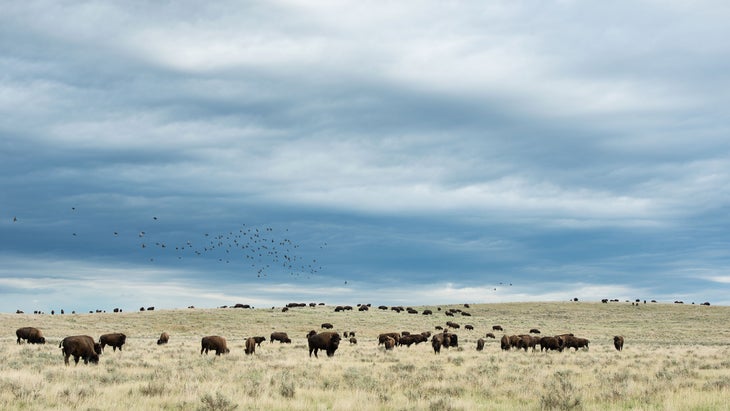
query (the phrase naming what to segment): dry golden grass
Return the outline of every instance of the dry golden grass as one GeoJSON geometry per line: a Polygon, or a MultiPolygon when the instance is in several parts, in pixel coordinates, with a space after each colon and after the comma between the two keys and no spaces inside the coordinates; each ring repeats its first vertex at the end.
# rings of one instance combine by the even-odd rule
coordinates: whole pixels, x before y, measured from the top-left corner
{"type": "Polygon", "coordinates": [[[190,309],[112,314],[40,315],[1,314],[0,367],[0,409],[63,409],[286,410],[407,410],[600,409],[665,410],[706,410],[727,409],[730,396],[730,308],[666,304],[535,303],[473,305],[468,309],[454,305],[470,312],[472,317],[447,317],[433,306],[433,317],[377,310],[333,313],[333,307],[295,308],[286,313],[265,309],[190,309]],[[506,334],[520,334],[537,327],[546,335],[571,332],[591,340],[590,350],[555,352],[500,351],[498,340],[488,340],[484,352],[475,351],[476,341],[496,324],[503,325],[506,334]],[[459,330],[460,346],[435,355],[430,344],[397,348],[390,353],[377,346],[378,333],[397,331],[433,331],[435,325],[443,325],[447,320],[474,325],[475,331],[459,330]],[[96,338],[107,332],[124,332],[129,337],[122,353],[107,349],[97,365],[64,366],[58,343],[66,335],[87,334],[96,338]],[[344,340],[334,357],[309,358],[304,335],[324,322],[332,322],[338,332],[356,330],[359,344],[351,345],[344,340]],[[272,331],[286,331],[292,339],[292,344],[263,343],[253,356],[244,356],[244,338],[256,335],[268,336],[272,331]],[[231,353],[224,356],[200,355],[200,337],[215,334],[227,337],[231,353]],[[48,341],[46,345],[15,344],[15,329],[29,325],[42,329],[48,341]],[[624,352],[614,351],[611,338],[618,333],[626,337],[624,352]],[[156,339],[163,330],[171,335],[169,345],[156,346],[156,339]]]}

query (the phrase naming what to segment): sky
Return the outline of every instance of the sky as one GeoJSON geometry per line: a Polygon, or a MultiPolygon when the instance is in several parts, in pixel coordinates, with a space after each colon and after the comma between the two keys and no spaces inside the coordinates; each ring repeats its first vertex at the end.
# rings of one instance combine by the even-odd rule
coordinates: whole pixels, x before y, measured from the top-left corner
{"type": "Polygon", "coordinates": [[[730,304],[730,120],[730,4],[724,1],[426,1],[370,2],[309,0],[256,2],[48,1],[5,2],[0,10],[0,312],[70,310],[207,307],[247,303],[259,308],[298,302],[405,305],[618,299],[730,304]]]}

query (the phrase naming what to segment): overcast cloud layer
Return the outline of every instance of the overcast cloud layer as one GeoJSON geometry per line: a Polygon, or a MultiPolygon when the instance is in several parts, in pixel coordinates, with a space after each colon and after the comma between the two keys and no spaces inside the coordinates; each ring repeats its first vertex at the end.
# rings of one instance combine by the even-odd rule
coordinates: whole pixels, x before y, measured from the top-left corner
{"type": "Polygon", "coordinates": [[[4,3],[0,19],[0,311],[110,308],[213,306],[243,302],[265,307],[295,301],[338,303],[413,304],[618,298],[729,304],[730,108],[730,7],[725,1],[557,2],[365,2],[289,1],[243,2],[38,2],[4,3]]]}

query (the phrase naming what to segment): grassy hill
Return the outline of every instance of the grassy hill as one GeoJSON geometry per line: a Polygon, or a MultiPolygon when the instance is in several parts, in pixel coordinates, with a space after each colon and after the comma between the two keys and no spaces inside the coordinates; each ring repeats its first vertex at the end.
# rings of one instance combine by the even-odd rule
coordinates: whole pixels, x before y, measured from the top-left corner
{"type": "Polygon", "coordinates": [[[136,312],[62,315],[0,314],[2,329],[0,344],[0,409],[173,409],[177,410],[276,409],[434,410],[481,409],[724,409],[730,391],[730,307],[666,304],[653,304],[560,302],[462,305],[414,307],[420,314],[379,310],[335,312],[331,306],[293,308],[286,313],[278,309],[189,309],[136,312]],[[65,366],[58,343],[66,335],[88,334],[96,338],[108,332],[124,332],[128,337],[122,353],[107,348],[98,365],[65,366]],[[458,331],[460,346],[435,355],[429,343],[387,351],[377,345],[377,335],[384,332],[428,332],[450,320],[463,325],[458,331]],[[500,335],[523,334],[536,327],[546,336],[570,332],[590,340],[590,350],[555,352],[500,350],[500,335]],[[358,344],[352,346],[344,339],[334,357],[309,358],[305,334],[325,322],[333,323],[335,331],[355,331],[358,344]],[[263,343],[253,356],[244,355],[244,339],[250,336],[269,336],[272,331],[288,332],[292,344],[263,343]],[[200,355],[200,338],[206,335],[226,336],[231,353],[224,356],[200,355]],[[26,326],[40,327],[47,339],[46,345],[15,344],[15,329],[26,326]],[[476,341],[498,324],[505,329],[495,340],[489,339],[483,352],[475,351],[476,341]],[[623,335],[627,341],[623,352],[617,352],[612,346],[613,335],[623,335]],[[170,344],[158,347],[155,342],[163,330],[170,334],[170,344]],[[446,317],[447,308],[458,308],[472,315],[446,317]],[[420,315],[422,309],[433,309],[434,315],[420,315]],[[474,331],[463,330],[466,324],[473,325],[474,331]]]}

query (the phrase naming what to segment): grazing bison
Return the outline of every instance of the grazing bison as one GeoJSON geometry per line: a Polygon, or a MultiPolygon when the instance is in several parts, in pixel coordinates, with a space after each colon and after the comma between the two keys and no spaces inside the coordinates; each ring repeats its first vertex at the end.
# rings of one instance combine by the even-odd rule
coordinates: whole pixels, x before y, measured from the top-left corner
{"type": "Polygon", "coordinates": [[[169,335],[167,332],[163,332],[160,336],[160,337],[157,341],[157,345],[160,345],[167,344],[169,340],[169,335]]]}
{"type": "Polygon", "coordinates": [[[395,346],[396,342],[394,341],[396,340],[391,337],[386,337],[384,344],[386,350],[392,350],[395,346]]]}
{"type": "Polygon", "coordinates": [[[431,315],[433,314],[432,310],[428,309],[427,309],[422,312],[422,315],[431,315]]]}
{"type": "Polygon", "coordinates": [[[32,327],[23,327],[16,330],[17,344],[20,344],[22,339],[27,341],[27,343],[36,344],[45,344],[45,339],[42,333],[39,329],[32,327]]]}
{"type": "Polygon", "coordinates": [[[528,348],[532,348],[534,352],[536,346],[539,341],[539,337],[534,337],[528,334],[526,335],[518,335],[519,339],[517,343],[517,348],[523,348],[526,352],[528,348]]]}
{"type": "Polygon", "coordinates": [[[322,325],[321,323],[321,328],[326,329],[332,329],[333,327],[334,326],[330,323],[323,323],[322,325]]]}
{"type": "Polygon", "coordinates": [[[445,332],[443,333],[435,334],[432,338],[432,346],[436,354],[440,353],[441,347],[445,348],[454,347],[458,347],[458,335],[445,332]]]}
{"type": "Polygon", "coordinates": [[[468,324],[464,326],[466,330],[474,330],[474,329],[473,325],[468,324]]]}
{"type": "Polygon", "coordinates": [[[126,335],[122,333],[111,333],[109,334],[105,334],[100,336],[99,341],[100,346],[101,344],[102,352],[106,345],[112,346],[114,352],[118,348],[121,350],[126,341],[126,335]]]}
{"type": "Polygon", "coordinates": [[[328,357],[332,357],[337,349],[341,339],[339,334],[335,332],[328,332],[322,332],[318,334],[310,335],[308,338],[309,355],[311,358],[312,352],[318,358],[317,352],[321,349],[326,351],[328,357]]]}
{"type": "Polygon", "coordinates": [[[396,344],[399,344],[401,336],[400,333],[393,332],[391,333],[383,333],[378,336],[378,345],[384,344],[387,338],[389,337],[394,339],[396,344]]]}
{"type": "Polygon", "coordinates": [[[477,344],[476,349],[477,351],[481,351],[484,349],[485,341],[485,340],[481,338],[477,340],[477,344]]]}
{"type": "Polygon", "coordinates": [[[529,333],[538,334],[540,334],[541,333],[539,329],[535,328],[531,328],[533,329],[530,329],[529,333]]]}
{"type": "Polygon", "coordinates": [[[562,344],[563,348],[574,348],[576,352],[580,348],[589,348],[588,346],[590,342],[588,339],[576,337],[572,335],[562,335],[557,338],[562,340],[562,344]]]}
{"type": "Polygon", "coordinates": [[[510,339],[507,335],[503,335],[503,336],[500,341],[500,345],[502,350],[509,350],[511,347],[510,343],[510,339]]]}
{"type": "Polygon", "coordinates": [[[503,331],[503,328],[499,325],[494,325],[492,328],[493,331],[503,331]]]}
{"type": "Polygon", "coordinates": [[[494,339],[497,337],[492,333],[490,332],[485,335],[486,338],[490,338],[494,339]]]}
{"type": "Polygon", "coordinates": [[[217,356],[222,354],[226,354],[230,352],[227,346],[227,342],[225,338],[220,336],[206,336],[201,339],[201,356],[204,351],[207,355],[209,350],[214,350],[217,356]]]}
{"type": "Polygon", "coordinates": [[[614,336],[613,340],[614,342],[614,346],[618,351],[622,351],[622,350],[624,343],[624,337],[622,336],[614,336]]]}
{"type": "Polygon", "coordinates": [[[357,339],[354,337],[350,337],[349,340],[350,344],[357,344],[357,339]]]}
{"type": "Polygon", "coordinates": [[[255,353],[256,339],[255,337],[251,337],[246,340],[245,345],[245,354],[248,355],[253,354],[255,353]]]}
{"type": "Polygon", "coordinates": [[[552,336],[547,336],[539,339],[539,343],[541,347],[541,351],[546,350],[544,351],[553,350],[562,351],[563,349],[562,341],[560,338],[552,336]]]}
{"type": "Polygon", "coordinates": [[[75,364],[78,364],[80,358],[84,360],[84,364],[88,364],[90,362],[95,364],[99,362],[99,356],[102,351],[100,344],[94,342],[93,338],[87,335],[80,335],[65,337],[59,344],[59,348],[62,348],[62,352],[64,356],[64,361],[65,365],[69,365],[69,357],[73,355],[75,364]]]}
{"type": "Polygon", "coordinates": [[[272,332],[270,336],[270,342],[273,343],[273,341],[278,341],[281,343],[291,343],[291,341],[286,332],[272,332]]]}

